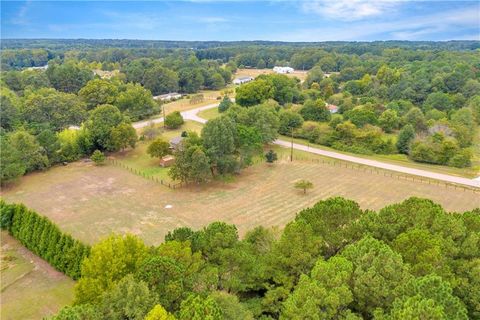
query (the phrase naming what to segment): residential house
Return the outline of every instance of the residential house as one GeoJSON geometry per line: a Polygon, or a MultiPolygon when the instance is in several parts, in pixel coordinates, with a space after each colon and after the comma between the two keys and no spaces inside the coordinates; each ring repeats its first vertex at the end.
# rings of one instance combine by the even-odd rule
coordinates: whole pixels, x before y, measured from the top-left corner
{"type": "Polygon", "coordinates": [[[294,71],[294,69],[290,67],[285,67],[275,66],[273,69],[273,71],[279,74],[286,74],[293,73],[294,71]]]}
{"type": "Polygon", "coordinates": [[[233,82],[233,84],[238,85],[249,82],[253,80],[253,77],[247,76],[242,76],[244,77],[239,77],[234,79],[233,82]]]}

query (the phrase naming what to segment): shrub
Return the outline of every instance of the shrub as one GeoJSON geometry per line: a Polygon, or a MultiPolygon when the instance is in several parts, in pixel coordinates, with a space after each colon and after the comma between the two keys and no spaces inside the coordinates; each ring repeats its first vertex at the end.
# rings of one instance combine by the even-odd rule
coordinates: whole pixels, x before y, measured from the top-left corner
{"type": "Polygon", "coordinates": [[[171,129],[175,129],[180,127],[184,122],[183,118],[179,111],[176,111],[166,116],[165,120],[165,124],[167,128],[171,129]]]}
{"type": "Polygon", "coordinates": [[[95,150],[91,156],[90,158],[97,166],[102,165],[105,163],[106,158],[104,153],[98,150],[95,150]]]}

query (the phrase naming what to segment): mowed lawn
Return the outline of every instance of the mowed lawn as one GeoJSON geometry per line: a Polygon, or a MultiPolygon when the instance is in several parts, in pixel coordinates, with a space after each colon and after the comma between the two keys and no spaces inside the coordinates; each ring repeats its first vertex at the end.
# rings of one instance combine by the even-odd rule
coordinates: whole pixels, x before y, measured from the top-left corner
{"type": "Polygon", "coordinates": [[[41,319],[45,317],[54,315],[64,306],[70,304],[73,300],[73,289],[74,281],[61,273],[55,270],[47,263],[30,252],[6,232],[2,231],[1,236],[1,280],[1,297],[0,307],[2,320],[27,319],[41,319]]]}
{"type": "MultiPolygon", "coordinates": [[[[125,151],[116,153],[109,156],[110,159],[114,159],[116,162],[134,170],[139,174],[149,177],[151,177],[168,182],[172,182],[168,175],[168,168],[164,168],[159,165],[159,158],[152,158],[147,152],[148,145],[153,141],[145,141],[138,141],[135,149],[128,149],[125,151]]],[[[157,137],[162,137],[166,142],[175,137],[180,136],[183,131],[193,131],[200,134],[202,128],[202,124],[192,121],[187,121],[179,128],[174,130],[162,129],[164,131],[157,137]]],[[[155,126],[159,128],[163,128],[163,122],[155,126]]],[[[143,129],[139,129],[138,133],[140,136],[143,129]]]]}
{"type": "Polygon", "coordinates": [[[292,162],[286,159],[289,149],[274,147],[279,153],[281,160],[272,165],[261,162],[245,170],[231,182],[214,182],[206,186],[194,186],[173,190],[116,166],[95,167],[90,163],[80,162],[25,176],[17,186],[3,191],[3,197],[9,202],[21,202],[52,219],[65,231],[90,244],[113,232],[138,234],[149,244],[160,244],[168,231],[181,226],[187,226],[197,229],[218,220],[236,224],[241,234],[258,225],[271,226],[283,226],[294,218],[298,211],[328,197],[341,196],[355,200],[365,209],[379,209],[389,204],[399,202],[411,196],[426,197],[440,203],[449,211],[466,211],[480,206],[480,193],[422,182],[395,178],[382,171],[378,173],[345,167],[338,161],[336,166],[322,162],[320,157],[305,153],[295,152],[295,157],[309,160],[296,160],[292,162]],[[297,179],[309,179],[315,187],[304,195],[292,186],[297,179]],[[318,159],[319,163],[311,160],[318,159]]]}

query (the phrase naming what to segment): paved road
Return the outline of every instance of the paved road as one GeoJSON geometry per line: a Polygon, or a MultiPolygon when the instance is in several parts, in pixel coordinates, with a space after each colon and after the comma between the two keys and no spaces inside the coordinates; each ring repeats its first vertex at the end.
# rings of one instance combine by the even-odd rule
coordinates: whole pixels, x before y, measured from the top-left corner
{"type": "MultiPolygon", "coordinates": [[[[480,177],[473,179],[466,178],[437,173],[425,170],[411,168],[387,163],[383,162],[356,157],[335,152],[307,146],[300,144],[294,143],[293,146],[294,149],[308,152],[332,158],[370,166],[402,173],[424,177],[439,180],[446,182],[459,184],[474,187],[480,187],[480,177]]],[[[198,112],[217,107],[219,103],[214,103],[205,106],[181,112],[182,115],[185,120],[190,120],[199,122],[205,124],[207,120],[198,116],[198,112]]],[[[138,122],[132,125],[136,128],[141,128],[147,126],[152,122],[157,123],[163,122],[163,117],[157,119],[138,122]]],[[[285,147],[291,147],[291,142],[279,139],[277,139],[273,143],[285,147]]]]}

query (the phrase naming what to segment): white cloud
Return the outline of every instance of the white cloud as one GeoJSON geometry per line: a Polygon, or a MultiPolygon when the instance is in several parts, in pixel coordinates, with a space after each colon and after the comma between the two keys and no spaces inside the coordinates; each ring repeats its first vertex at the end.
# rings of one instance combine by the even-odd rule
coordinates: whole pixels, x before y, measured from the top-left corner
{"type": "Polygon", "coordinates": [[[349,21],[359,20],[380,15],[384,13],[395,9],[402,1],[398,0],[313,0],[302,2],[302,8],[305,13],[315,13],[327,18],[349,21]]]}
{"type": "MultiPolygon", "coordinates": [[[[281,35],[279,40],[290,41],[354,41],[386,39],[393,40],[422,40],[435,38],[439,40],[451,40],[452,34],[465,32],[463,31],[467,29],[478,30],[480,20],[478,11],[474,7],[447,11],[429,15],[409,17],[388,22],[378,22],[374,20],[370,20],[365,22],[351,22],[335,26],[329,26],[318,28],[310,28],[300,29],[281,35]]],[[[480,33],[475,34],[471,34],[471,40],[478,40],[480,37],[480,33]]],[[[466,39],[464,35],[462,39],[466,39]]]]}
{"type": "Polygon", "coordinates": [[[26,1],[24,5],[21,6],[18,12],[15,17],[12,18],[11,23],[17,25],[27,25],[29,24],[28,13],[29,10],[31,5],[31,1],[26,1]]]}

